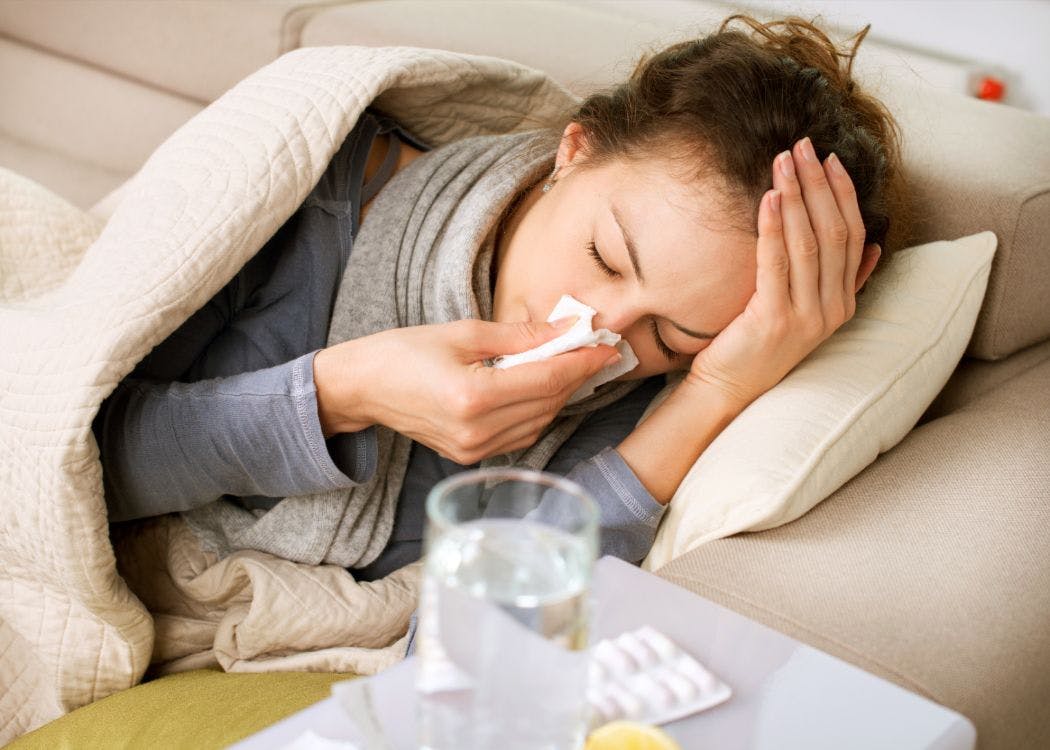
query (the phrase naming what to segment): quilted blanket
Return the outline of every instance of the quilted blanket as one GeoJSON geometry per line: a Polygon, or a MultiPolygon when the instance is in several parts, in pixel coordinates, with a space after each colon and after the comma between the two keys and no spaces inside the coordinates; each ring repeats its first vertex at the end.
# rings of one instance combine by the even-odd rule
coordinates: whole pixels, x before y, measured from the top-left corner
{"type": "Polygon", "coordinates": [[[374,673],[404,656],[406,626],[418,591],[419,562],[374,583],[357,583],[342,567],[301,565],[256,552],[240,552],[220,562],[202,550],[177,515],[109,527],[102,490],[101,467],[90,425],[102,401],[144,356],[220,289],[302,202],[366,105],[373,103],[434,145],[477,134],[510,132],[557,124],[576,100],[542,73],[504,60],[414,48],[337,47],[294,50],[245,79],[172,135],[140,169],[105,225],[28,180],[0,169],[0,528],[0,745],[79,706],[139,683],[143,676],[219,663],[225,670],[324,670],[374,673]]]}

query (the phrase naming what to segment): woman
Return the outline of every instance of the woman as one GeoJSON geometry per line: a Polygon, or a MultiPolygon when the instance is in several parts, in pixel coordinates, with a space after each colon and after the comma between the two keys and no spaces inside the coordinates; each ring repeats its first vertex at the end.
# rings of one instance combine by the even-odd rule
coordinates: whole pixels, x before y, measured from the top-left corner
{"type": "Polygon", "coordinates": [[[332,517],[343,531],[291,559],[341,560],[360,581],[378,578],[419,557],[424,496],[435,480],[506,453],[571,477],[591,490],[602,508],[602,552],[636,562],[646,555],[667,502],[698,455],[742,409],[771,387],[854,313],[855,296],[878,262],[898,187],[895,125],[882,106],[855,88],[828,38],[797,18],[769,26],[735,15],[713,36],[672,46],[640,64],[626,85],[585,99],[560,132],[484,137],[431,149],[375,110],[362,117],[303,206],[220,294],[149,355],[107,401],[96,422],[112,521],[178,511],[199,520],[198,535],[233,538],[252,522],[230,521],[234,503],[260,522],[295,504],[278,501],[314,493],[350,493],[332,517]],[[402,270],[390,228],[415,232],[414,245],[425,245],[425,219],[442,200],[427,192],[438,178],[464,204],[445,208],[441,242],[477,207],[500,212],[493,228],[470,237],[471,252],[453,257],[476,292],[459,311],[467,320],[408,326],[363,325],[333,344],[333,334],[412,282],[427,294],[453,274],[424,251],[420,269],[402,270]],[[577,408],[565,406],[571,393],[615,356],[609,346],[582,349],[504,371],[483,366],[493,356],[532,348],[563,329],[540,322],[565,292],[598,310],[593,324],[622,334],[638,357],[639,365],[577,408]],[[671,370],[688,371],[682,383],[638,426],[637,420],[671,370]],[[377,263],[392,261],[388,275],[363,258],[385,242],[377,263]],[[494,147],[529,160],[480,159],[494,147]],[[474,171],[473,181],[455,194],[459,170],[474,171]],[[728,28],[735,18],[750,26],[753,36],[728,28]],[[403,217],[418,210],[422,229],[403,217]]]}

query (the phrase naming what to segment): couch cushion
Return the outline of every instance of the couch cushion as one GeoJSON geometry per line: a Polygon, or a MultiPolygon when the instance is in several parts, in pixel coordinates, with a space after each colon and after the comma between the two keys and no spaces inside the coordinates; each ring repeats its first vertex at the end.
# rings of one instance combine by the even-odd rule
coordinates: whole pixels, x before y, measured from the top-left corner
{"type": "Polygon", "coordinates": [[[1042,362],[953,413],[917,428],[899,445],[804,517],[781,528],[710,542],[657,570],[659,575],[964,714],[976,723],[981,750],[1047,747],[1050,741],[1050,630],[1050,546],[1046,540],[1050,520],[1050,362],[1042,362]]]}
{"type": "Polygon", "coordinates": [[[964,358],[960,363],[945,386],[920,420],[920,424],[942,417],[964,407],[969,403],[1032,368],[1050,360],[1050,340],[1026,348],[1001,361],[990,362],[971,358],[964,358]]]}
{"type": "Polygon", "coordinates": [[[0,70],[17,70],[19,75],[0,75],[0,164],[33,178],[82,207],[88,207],[136,171],[160,142],[202,108],[198,103],[42,51],[26,45],[0,38],[0,70]]]}
{"type": "Polygon", "coordinates": [[[214,668],[180,673],[145,682],[78,709],[6,745],[6,750],[54,750],[58,748],[193,748],[197,750],[226,747],[328,696],[333,682],[355,677],[347,674],[283,672],[259,674],[226,673],[214,668]]]}
{"type": "Polygon", "coordinates": [[[0,131],[0,166],[23,175],[45,186],[80,208],[91,206],[124,182],[130,175],[78,159],[35,144],[25,142],[9,137],[0,131]]]}
{"type": "Polygon", "coordinates": [[[920,242],[990,230],[1000,240],[985,299],[967,354],[973,357],[995,361],[1050,337],[1050,306],[1046,302],[1046,290],[1050,288],[1050,119],[1001,105],[967,98],[902,81],[879,89],[879,95],[898,118],[904,134],[904,162],[917,221],[910,229],[911,241],[920,242]]]}
{"type": "Polygon", "coordinates": [[[749,405],[702,453],[676,491],[643,567],[651,570],[705,542],[741,531],[772,528],[799,518],[907,435],[950,376],[970,339],[997,243],[993,234],[986,232],[950,242],[935,242],[899,252],[869,280],[863,294],[858,297],[856,314],[772,389],[749,405]]]}
{"type": "Polygon", "coordinates": [[[269,0],[265,2],[230,2],[226,0],[196,0],[192,2],[104,0],[33,0],[33,2],[0,2],[0,32],[11,37],[129,77],[207,103],[253,71],[298,45],[301,24],[325,4],[298,0],[269,0]]]}
{"type": "Polygon", "coordinates": [[[395,2],[352,3],[326,10],[305,22],[302,33],[302,46],[353,44],[373,46],[414,46],[446,49],[458,52],[507,58],[543,70],[578,95],[584,95],[596,88],[624,80],[644,46],[683,32],[686,27],[710,28],[726,15],[726,6],[707,2],[676,4],[676,19],[659,18],[659,2],[644,8],[637,3],[619,3],[614,7],[572,2],[552,3],[532,3],[513,0],[488,0],[482,3],[459,0],[399,0],[395,2]]]}

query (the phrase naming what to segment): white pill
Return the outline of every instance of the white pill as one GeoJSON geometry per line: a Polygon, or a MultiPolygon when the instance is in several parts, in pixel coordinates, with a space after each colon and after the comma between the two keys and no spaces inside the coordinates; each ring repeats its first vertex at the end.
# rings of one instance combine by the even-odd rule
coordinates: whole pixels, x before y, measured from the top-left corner
{"type": "Polygon", "coordinates": [[[609,671],[615,674],[626,674],[634,671],[633,660],[610,641],[605,640],[599,643],[595,649],[594,656],[601,665],[609,671]]]}
{"type": "Polygon", "coordinates": [[[636,631],[639,638],[651,648],[664,660],[669,660],[678,655],[680,650],[668,637],[656,630],[650,626],[646,625],[636,631]]]}
{"type": "Polygon", "coordinates": [[[639,697],[650,706],[659,711],[665,710],[674,705],[676,698],[672,691],[666,686],[659,683],[647,672],[643,672],[629,678],[628,685],[633,694],[639,697]]]}
{"type": "Polygon", "coordinates": [[[588,701],[592,709],[598,714],[600,719],[605,722],[619,718],[622,714],[622,709],[616,702],[612,700],[602,691],[594,691],[588,693],[588,701]]]}
{"type": "Polygon", "coordinates": [[[605,666],[594,658],[591,658],[589,662],[589,684],[599,684],[608,680],[609,676],[608,671],[605,666]]]}
{"type": "Polygon", "coordinates": [[[616,644],[632,658],[639,668],[645,668],[656,663],[658,659],[657,653],[646,645],[632,633],[626,633],[619,636],[616,640],[616,644]]]}
{"type": "Polygon", "coordinates": [[[681,675],[669,670],[661,670],[656,679],[667,686],[674,694],[677,700],[681,702],[685,702],[693,700],[698,694],[698,687],[692,682],[681,675]]]}
{"type": "Polygon", "coordinates": [[[685,676],[693,682],[703,692],[707,693],[711,692],[716,688],[717,684],[713,675],[696,661],[684,654],[675,662],[677,671],[685,676]]]}
{"type": "Polygon", "coordinates": [[[606,696],[615,702],[619,707],[624,718],[633,719],[637,718],[642,714],[643,704],[639,699],[627,690],[615,683],[611,685],[607,691],[606,696]]]}

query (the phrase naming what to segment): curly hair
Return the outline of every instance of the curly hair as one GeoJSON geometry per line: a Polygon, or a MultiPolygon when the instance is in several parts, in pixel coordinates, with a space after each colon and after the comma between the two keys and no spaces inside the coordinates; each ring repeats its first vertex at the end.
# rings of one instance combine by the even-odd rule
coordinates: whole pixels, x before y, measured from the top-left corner
{"type": "Polygon", "coordinates": [[[886,244],[892,221],[906,226],[906,190],[900,167],[900,129],[887,107],[857,86],[850,73],[857,50],[870,28],[870,24],[857,33],[851,50],[842,51],[812,22],[793,16],[766,24],[742,13],[725,18],[717,33],[672,45],[654,54],[643,55],[627,82],[589,95],[568,118],[581,125],[586,136],[588,165],[597,166],[614,158],[651,159],[654,153],[662,155],[688,178],[719,177],[731,219],[744,222],[750,231],[756,231],[758,208],[763,194],[772,187],[771,166],[774,157],[808,134],[821,162],[833,151],[838,156],[854,184],[866,232],[865,243],[880,243],[884,260],[895,248],[897,231],[886,244]],[[750,28],[751,34],[729,27],[737,20],[750,28]]]}

